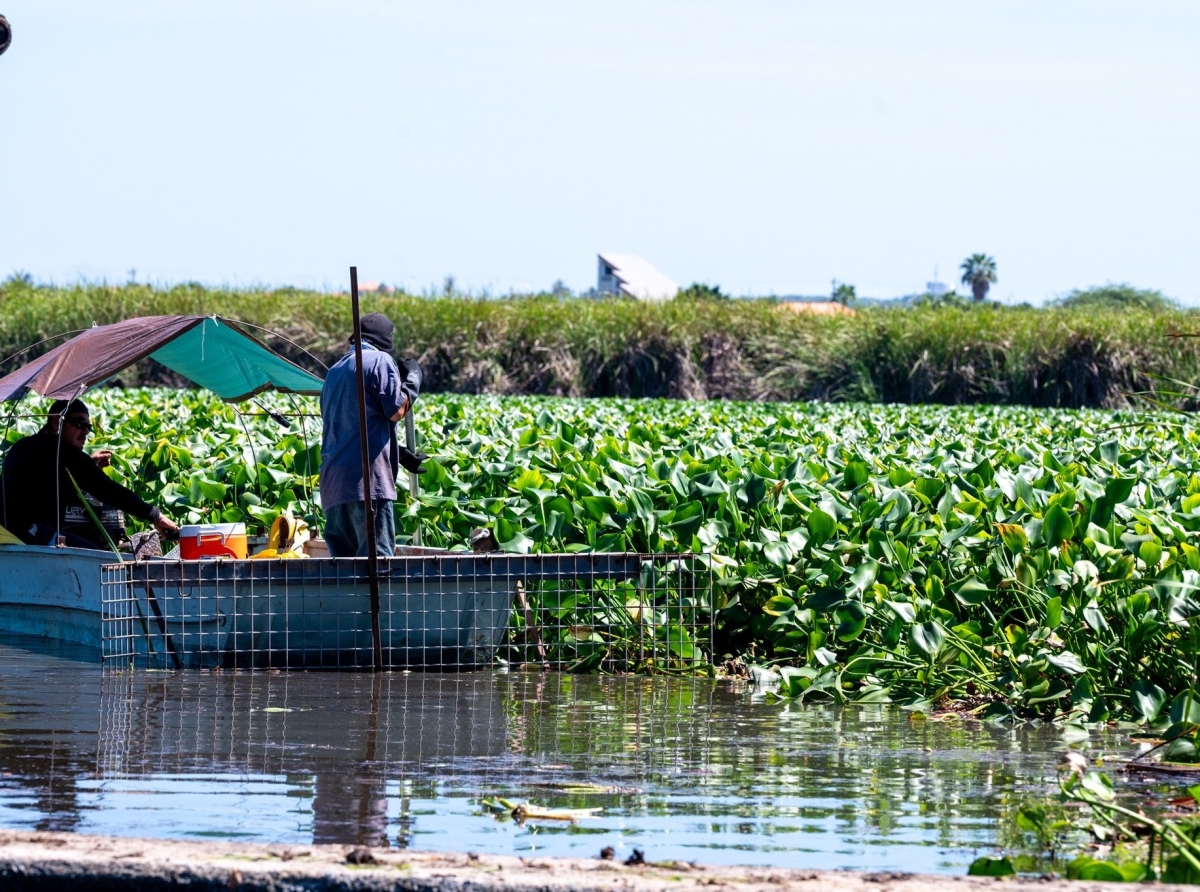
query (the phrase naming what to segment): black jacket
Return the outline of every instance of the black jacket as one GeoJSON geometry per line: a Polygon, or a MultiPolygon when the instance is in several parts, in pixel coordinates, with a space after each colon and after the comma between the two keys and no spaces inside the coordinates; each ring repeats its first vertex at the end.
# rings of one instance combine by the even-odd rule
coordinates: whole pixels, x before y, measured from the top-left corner
{"type": "Polygon", "coordinates": [[[130,490],[110,479],[88,454],[64,442],[60,445],[58,436],[44,427],[35,434],[23,438],[13,445],[5,457],[0,482],[1,525],[24,541],[30,541],[32,528],[38,524],[51,528],[60,528],[67,506],[82,506],[71,479],[85,492],[107,505],[144,520],[153,520],[161,513],[130,490]],[[59,455],[58,504],[56,511],[55,466],[56,451],[59,455]]]}

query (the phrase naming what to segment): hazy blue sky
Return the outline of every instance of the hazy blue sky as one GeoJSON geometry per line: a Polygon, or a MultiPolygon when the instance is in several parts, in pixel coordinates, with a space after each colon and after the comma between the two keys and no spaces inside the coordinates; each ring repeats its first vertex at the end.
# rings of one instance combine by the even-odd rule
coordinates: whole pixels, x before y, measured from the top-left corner
{"type": "Polygon", "coordinates": [[[461,286],[502,292],[547,287],[558,277],[579,290],[594,284],[597,250],[640,253],[679,282],[708,281],[736,293],[828,293],[831,278],[856,284],[860,294],[890,296],[920,290],[936,269],[949,281],[965,254],[985,250],[999,260],[998,298],[1037,301],[1076,286],[1126,280],[1200,304],[1196,216],[1200,201],[1200,3],[1178,2],[847,2],[660,0],[435,2],[223,0],[0,0],[15,40],[0,62],[0,277],[21,268],[40,280],[123,279],[133,267],[139,280],[343,286],[351,262],[365,278],[422,289],[453,273],[461,286]]]}

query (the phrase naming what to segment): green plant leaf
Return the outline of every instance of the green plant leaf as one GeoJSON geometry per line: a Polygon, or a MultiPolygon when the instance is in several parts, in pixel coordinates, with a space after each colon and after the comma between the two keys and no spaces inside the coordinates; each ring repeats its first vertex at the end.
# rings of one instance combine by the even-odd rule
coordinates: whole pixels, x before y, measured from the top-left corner
{"type": "Polygon", "coordinates": [[[1111,882],[1127,882],[1124,873],[1114,864],[1084,856],[1080,856],[1067,864],[1067,875],[1069,879],[1111,882]]]}
{"type": "Polygon", "coordinates": [[[776,595],[769,600],[763,607],[763,612],[772,616],[779,616],[788,611],[795,609],[796,603],[791,597],[784,595],[776,595]]]}
{"type": "Polygon", "coordinates": [[[1086,672],[1086,668],[1081,661],[1075,654],[1068,650],[1064,650],[1056,654],[1048,654],[1046,658],[1049,663],[1066,673],[1072,675],[1081,675],[1086,672]]]}
{"type": "MultiPolygon", "coordinates": [[[[523,493],[528,489],[534,488],[539,489],[543,487],[545,479],[541,472],[535,468],[530,468],[523,471],[512,483],[512,487],[517,491],[523,493]]],[[[360,475],[360,482],[363,479],[360,475]]]]}
{"type": "Polygon", "coordinates": [[[943,627],[938,622],[927,622],[913,625],[910,630],[910,642],[916,649],[930,659],[934,659],[940,651],[945,641],[945,633],[943,627]]]}
{"type": "Polygon", "coordinates": [[[1128,500],[1137,481],[1135,478],[1112,478],[1106,483],[1105,490],[1105,497],[1111,504],[1116,505],[1124,503],[1128,500]]]}
{"type": "Polygon", "coordinates": [[[1073,533],[1073,525],[1070,517],[1060,504],[1054,504],[1047,510],[1043,519],[1041,534],[1048,547],[1054,548],[1061,545],[1063,541],[1070,539],[1073,533]]]}
{"type": "Polygon", "coordinates": [[[866,625],[867,613],[861,604],[856,601],[845,602],[844,606],[835,611],[835,617],[838,622],[837,636],[839,640],[844,642],[853,640],[859,637],[866,625]]]}
{"type": "Polygon", "coordinates": [[[883,601],[896,615],[900,620],[906,623],[911,623],[915,621],[916,613],[914,606],[911,603],[888,600],[883,601]]]}
{"type": "Polygon", "coordinates": [[[879,571],[879,563],[873,560],[867,560],[858,566],[851,575],[851,585],[853,589],[860,593],[865,592],[874,583],[879,571]]]}
{"type": "Polygon", "coordinates": [[[1028,544],[1028,535],[1020,524],[996,523],[996,529],[1006,547],[1015,554],[1023,552],[1028,544]]]}
{"type": "Polygon", "coordinates": [[[1166,697],[1164,691],[1157,685],[1145,679],[1138,679],[1133,685],[1130,694],[1130,702],[1135,712],[1147,721],[1154,721],[1162,710],[1166,697]]]}
{"type": "Polygon", "coordinates": [[[1200,695],[1191,690],[1185,690],[1177,695],[1173,700],[1170,709],[1169,716],[1172,723],[1200,724],[1200,695]]]}
{"type": "Polygon", "coordinates": [[[843,484],[844,488],[851,489],[863,486],[869,479],[869,472],[866,463],[860,460],[850,460],[846,465],[843,475],[843,484]]]}
{"type": "Polygon", "coordinates": [[[1056,629],[1061,625],[1063,616],[1062,607],[1062,599],[1057,596],[1047,599],[1046,604],[1046,626],[1051,629],[1056,629]]]}
{"type": "Polygon", "coordinates": [[[962,582],[955,591],[956,598],[965,605],[970,606],[986,603],[992,592],[988,586],[972,575],[962,582]]]}
{"type": "Polygon", "coordinates": [[[788,542],[784,540],[766,543],[763,547],[763,556],[773,565],[779,567],[784,567],[793,559],[793,554],[792,549],[788,542]]]}
{"type": "Polygon", "coordinates": [[[814,508],[807,519],[807,526],[813,545],[821,545],[833,536],[836,531],[836,522],[833,517],[818,508],[814,508]]]}
{"type": "Polygon", "coordinates": [[[995,858],[987,857],[981,857],[974,860],[968,868],[968,876],[994,877],[1015,876],[1017,872],[1008,858],[1004,857],[995,858]]]}

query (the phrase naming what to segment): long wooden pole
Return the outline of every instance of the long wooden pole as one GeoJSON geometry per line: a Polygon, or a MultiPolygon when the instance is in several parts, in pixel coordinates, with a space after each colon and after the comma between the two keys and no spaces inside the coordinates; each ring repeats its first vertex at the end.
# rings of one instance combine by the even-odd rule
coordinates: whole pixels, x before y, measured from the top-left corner
{"type": "Polygon", "coordinates": [[[371,481],[371,464],[368,440],[368,429],[358,286],[356,266],[350,266],[354,342],[356,366],[356,377],[363,481],[364,511],[364,520],[367,550],[367,566],[371,605],[373,656],[373,670],[377,672],[383,669],[380,622],[380,600],[377,544],[371,481]]]}
{"type": "MultiPolygon", "coordinates": [[[[417,449],[415,431],[415,421],[413,415],[413,408],[410,404],[405,417],[405,424],[406,446],[410,451],[415,453],[417,449]]],[[[418,476],[416,472],[410,471],[408,475],[409,481],[409,495],[415,501],[418,496],[418,476]]],[[[422,538],[420,520],[418,515],[416,528],[414,533],[413,544],[419,547],[422,545],[422,538]]]]}

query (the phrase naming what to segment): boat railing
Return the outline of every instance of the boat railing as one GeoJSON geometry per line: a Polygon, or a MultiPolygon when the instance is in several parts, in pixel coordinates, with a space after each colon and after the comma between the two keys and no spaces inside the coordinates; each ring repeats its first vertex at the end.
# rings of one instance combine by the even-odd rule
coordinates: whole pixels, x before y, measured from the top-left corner
{"type": "MultiPolygon", "coordinates": [[[[385,669],[481,670],[501,667],[614,672],[711,672],[716,589],[711,559],[706,555],[615,553],[536,554],[424,552],[379,560],[380,623],[385,669]]],[[[107,668],[211,669],[314,668],[363,670],[372,668],[372,624],[366,559],[309,558],[187,561],[156,559],[107,565],[102,569],[101,610],[103,664],[107,668]]]]}

